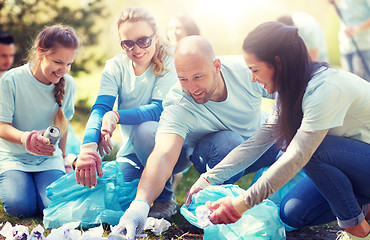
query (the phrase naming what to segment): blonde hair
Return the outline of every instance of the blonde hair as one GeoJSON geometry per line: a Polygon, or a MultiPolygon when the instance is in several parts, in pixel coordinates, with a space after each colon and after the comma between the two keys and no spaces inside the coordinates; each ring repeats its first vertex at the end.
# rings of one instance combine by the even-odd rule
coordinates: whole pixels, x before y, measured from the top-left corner
{"type": "Polygon", "coordinates": [[[153,15],[149,11],[144,8],[140,7],[127,7],[129,8],[124,8],[118,16],[117,23],[117,28],[118,30],[121,24],[127,22],[131,22],[146,21],[155,33],[158,34],[158,44],[157,42],[155,53],[152,59],[153,65],[152,69],[154,74],[159,77],[163,76],[162,71],[166,70],[165,65],[165,56],[169,54],[169,45],[166,38],[159,33],[159,27],[153,15]]]}
{"type": "MultiPolygon", "coordinates": [[[[59,25],[47,26],[37,35],[31,53],[31,61],[38,61],[38,58],[36,56],[36,52],[40,52],[47,55],[52,53],[56,51],[56,49],[62,46],[66,48],[77,49],[79,45],[79,40],[75,32],[71,27],[63,25],[59,25]]],[[[68,121],[62,109],[62,104],[64,99],[65,91],[65,80],[63,76],[56,85],[55,83],[54,94],[55,100],[59,107],[59,108],[54,118],[54,125],[60,128],[62,137],[67,131],[68,127],[68,121]]]]}

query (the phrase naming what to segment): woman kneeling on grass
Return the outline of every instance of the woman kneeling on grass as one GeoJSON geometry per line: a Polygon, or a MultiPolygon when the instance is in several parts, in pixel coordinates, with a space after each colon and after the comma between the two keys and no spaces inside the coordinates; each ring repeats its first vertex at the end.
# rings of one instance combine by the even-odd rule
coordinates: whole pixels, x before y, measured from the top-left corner
{"type": "Polygon", "coordinates": [[[65,154],[68,125],[68,120],[73,117],[76,86],[74,80],[68,73],[74,60],[79,43],[77,36],[69,26],[55,25],[43,29],[37,37],[34,46],[34,55],[30,63],[10,70],[0,79],[0,196],[6,213],[11,216],[24,217],[40,216],[49,202],[45,191],[46,187],[65,173],[63,158],[65,154]],[[61,140],[54,145],[50,143],[49,139],[43,136],[44,131],[51,125],[56,125],[61,131],[61,140]]]}
{"type": "Polygon", "coordinates": [[[337,219],[340,227],[345,228],[340,233],[339,239],[370,239],[370,227],[365,218],[370,216],[368,212],[370,200],[370,186],[368,182],[370,175],[370,83],[351,73],[331,68],[325,63],[312,62],[296,27],[287,26],[274,22],[268,22],[260,25],[246,37],[243,46],[245,60],[252,73],[252,81],[259,81],[269,93],[279,92],[273,114],[265,124],[247,141],[235,149],[217,166],[201,176],[188,192],[187,200],[196,192],[210,184],[220,184],[244,168],[248,167],[276,141],[280,144],[283,154],[246,192],[234,198],[227,197],[206,205],[213,210],[209,219],[216,224],[237,222],[244,212],[262,201],[280,188],[302,169],[308,176],[300,181],[284,198],[280,207],[280,218],[288,225],[297,228],[327,223],[337,219]]]}

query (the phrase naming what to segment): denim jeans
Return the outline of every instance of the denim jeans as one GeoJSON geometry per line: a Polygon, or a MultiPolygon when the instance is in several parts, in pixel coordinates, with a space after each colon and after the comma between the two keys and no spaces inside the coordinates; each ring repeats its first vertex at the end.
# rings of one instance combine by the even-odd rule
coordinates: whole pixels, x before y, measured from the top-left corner
{"type": "MultiPolygon", "coordinates": [[[[195,149],[191,158],[195,168],[198,172],[203,173],[212,168],[216,165],[230,152],[236,147],[245,141],[241,136],[231,131],[222,131],[206,135],[198,144],[195,149]]],[[[247,174],[252,173],[257,171],[261,168],[269,166],[275,162],[277,154],[279,153],[279,150],[274,143],[274,145],[268,149],[260,158],[249,167],[232,177],[228,180],[223,183],[226,184],[231,184],[235,183],[238,179],[247,174]]]]}
{"type": "MultiPolygon", "coordinates": [[[[359,55],[355,51],[355,53],[346,54],[341,57],[341,62],[343,69],[344,69],[353,73],[363,78],[369,82],[370,82],[370,78],[369,73],[367,73],[366,69],[359,55]]],[[[361,54],[365,61],[365,64],[367,64],[367,68],[370,69],[370,50],[366,50],[368,51],[361,51],[361,54]]]]}
{"type": "Polygon", "coordinates": [[[0,174],[0,197],[4,206],[5,211],[9,216],[22,217],[42,216],[43,209],[47,207],[49,200],[46,196],[46,192],[45,191],[46,187],[56,180],[64,175],[64,172],[57,170],[51,170],[39,172],[26,172],[15,170],[10,170],[0,174]]]}
{"type": "Polygon", "coordinates": [[[281,202],[280,211],[280,215],[283,222],[290,226],[297,228],[322,224],[337,220],[340,227],[345,228],[356,226],[364,220],[364,216],[367,212],[367,204],[370,203],[370,145],[366,143],[347,138],[331,136],[326,137],[314,154],[308,163],[303,169],[307,176],[299,182],[288,193],[281,202]]]}
{"type": "MultiPolygon", "coordinates": [[[[133,136],[132,143],[134,147],[135,153],[122,157],[117,158],[117,161],[120,165],[120,167],[126,181],[130,181],[140,178],[146,164],[147,159],[152,151],[154,147],[155,141],[155,136],[158,126],[158,122],[148,121],[138,125],[133,136]]],[[[185,143],[181,150],[180,156],[173,170],[173,174],[178,173],[189,167],[191,163],[186,157],[186,147],[185,143]]],[[[166,182],[164,190],[162,192],[156,200],[156,201],[160,202],[164,202],[175,198],[174,193],[172,189],[172,175],[169,180],[166,182]]]]}

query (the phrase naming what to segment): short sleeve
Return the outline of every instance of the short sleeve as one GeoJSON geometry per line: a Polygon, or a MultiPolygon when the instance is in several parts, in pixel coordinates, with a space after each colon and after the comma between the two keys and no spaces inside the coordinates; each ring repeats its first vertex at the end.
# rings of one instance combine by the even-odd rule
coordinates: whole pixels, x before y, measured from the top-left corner
{"type": "Polygon", "coordinates": [[[347,98],[345,93],[335,86],[329,83],[323,83],[311,91],[305,94],[305,96],[302,101],[303,115],[302,123],[300,129],[307,131],[314,131],[327,129],[342,126],[343,124],[346,113],[349,109],[350,103],[347,98]]]}
{"type": "Polygon", "coordinates": [[[64,100],[63,101],[63,106],[64,104],[63,110],[65,115],[68,120],[71,120],[74,114],[74,107],[76,91],[76,84],[74,80],[71,76],[67,75],[69,76],[64,76],[66,77],[66,81],[68,81],[66,86],[68,89],[67,88],[67,93],[64,100]]]}
{"type": "Polygon", "coordinates": [[[0,121],[11,123],[13,120],[14,113],[15,109],[14,110],[15,98],[15,87],[14,83],[11,79],[11,74],[7,73],[9,74],[3,76],[0,81],[0,121]]]}
{"type": "Polygon", "coordinates": [[[103,70],[101,79],[99,92],[98,95],[106,95],[117,96],[119,92],[120,80],[124,76],[125,72],[124,65],[124,58],[120,57],[121,56],[117,56],[112,59],[107,60],[106,64],[103,70]]]}
{"type": "Polygon", "coordinates": [[[195,117],[190,113],[184,109],[174,104],[175,105],[170,105],[164,108],[164,110],[160,118],[159,125],[157,133],[173,133],[178,135],[185,139],[187,134],[190,132],[189,127],[186,123],[194,123],[194,121],[197,121],[195,117]]]}
{"type": "Polygon", "coordinates": [[[159,77],[153,89],[152,95],[152,99],[163,100],[169,91],[172,86],[178,81],[177,78],[177,74],[174,65],[173,58],[168,56],[165,61],[165,70],[162,72],[163,76],[159,77]]]}

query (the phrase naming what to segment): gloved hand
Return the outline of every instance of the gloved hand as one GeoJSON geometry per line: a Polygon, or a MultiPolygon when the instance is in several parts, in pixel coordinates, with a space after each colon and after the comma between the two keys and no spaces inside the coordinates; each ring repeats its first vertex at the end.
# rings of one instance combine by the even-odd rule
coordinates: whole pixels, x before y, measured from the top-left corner
{"type": "Polygon", "coordinates": [[[87,143],[83,144],[80,148],[80,153],[77,160],[75,173],[77,184],[81,184],[90,188],[96,185],[97,181],[96,176],[96,172],[100,178],[103,176],[102,167],[102,162],[100,156],[97,151],[97,143],[91,142],[93,143],[87,143]]]}
{"type": "Polygon", "coordinates": [[[24,132],[21,137],[21,141],[22,145],[24,145],[27,151],[32,154],[36,155],[53,156],[53,151],[54,153],[55,149],[54,145],[50,144],[50,142],[48,138],[43,137],[43,133],[46,131],[44,130],[40,131],[38,131],[24,132]]]}
{"type": "Polygon", "coordinates": [[[212,212],[209,216],[209,218],[213,224],[226,224],[233,223],[239,220],[242,216],[242,214],[237,211],[232,202],[232,197],[229,196],[222,198],[213,203],[209,201],[205,203],[207,208],[208,207],[212,212]]]}
{"type": "Polygon", "coordinates": [[[112,229],[112,234],[123,234],[126,238],[128,240],[134,240],[136,239],[136,235],[140,234],[143,230],[147,219],[150,208],[149,204],[147,202],[139,200],[134,200],[121,218],[118,225],[112,229]]]}
{"type": "Polygon", "coordinates": [[[99,152],[102,157],[104,156],[104,153],[109,154],[113,148],[113,144],[111,143],[111,139],[113,132],[115,129],[120,119],[119,114],[115,111],[110,111],[106,113],[105,113],[103,117],[101,130],[101,134],[98,146],[99,152]]]}
{"type": "Polygon", "coordinates": [[[192,196],[196,193],[202,190],[211,185],[209,182],[206,178],[204,174],[202,174],[199,178],[192,186],[189,190],[186,196],[185,203],[183,203],[187,206],[189,206],[190,205],[192,196]]]}

